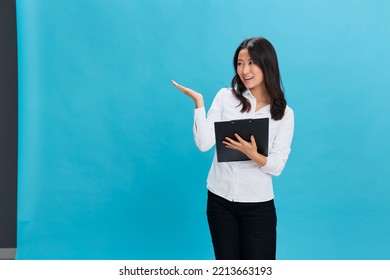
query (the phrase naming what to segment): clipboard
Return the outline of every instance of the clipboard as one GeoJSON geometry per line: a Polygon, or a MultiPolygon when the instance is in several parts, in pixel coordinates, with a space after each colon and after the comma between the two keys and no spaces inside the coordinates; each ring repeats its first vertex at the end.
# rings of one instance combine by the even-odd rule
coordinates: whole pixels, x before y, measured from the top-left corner
{"type": "Polygon", "coordinates": [[[262,118],[258,119],[244,119],[227,121],[215,122],[214,124],[215,130],[216,144],[217,158],[218,162],[245,161],[250,160],[246,155],[239,151],[227,148],[222,142],[228,137],[234,140],[237,140],[234,134],[237,133],[242,138],[247,141],[250,141],[250,136],[254,135],[257,146],[258,153],[268,157],[269,118],[262,118]]]}

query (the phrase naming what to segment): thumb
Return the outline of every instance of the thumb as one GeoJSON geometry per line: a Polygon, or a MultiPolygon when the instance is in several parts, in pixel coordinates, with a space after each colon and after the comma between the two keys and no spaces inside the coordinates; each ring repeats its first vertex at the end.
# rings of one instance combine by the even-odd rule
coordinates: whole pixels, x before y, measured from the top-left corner
{"type": "Polygon", "coordinates": [[[250,139],[252,144],[255,144],[256,145],[255,139],[253,135],[251,135],[250,139]]]}

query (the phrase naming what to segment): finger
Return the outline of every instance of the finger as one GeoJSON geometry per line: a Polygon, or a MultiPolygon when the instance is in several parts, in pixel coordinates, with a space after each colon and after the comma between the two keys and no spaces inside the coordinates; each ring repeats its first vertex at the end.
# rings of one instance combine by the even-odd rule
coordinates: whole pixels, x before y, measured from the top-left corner
{"type": "Polygon", "coordinates": [[[255,143],[256,143],[255,140],[254,136],[252,134],[250,138],[252,144],[255,143]]]}
{"type": "Polygon", "coordinates": [[[226,146],[235,146],[233,144],[229,142],[223,141],[222,143],[226,146]]]}
{"type": "Polygon", "coordinates": [[[176,87],[180,87],[182,85],[179,85],[176,81],[172,80],[172,84],[176,87]]]}
{"type": "Polygon", "coordinates": [[[175,85],[176,88],[183,92],[185,92],[186,91],[184,87],[180,85],[175,85]]]}
{"type": "Polygon", "coordinates": [[[257,149],[257,144],[254,136],[252,134],[251,137],[251,144],[253,147],[257,149]]]}
{"type": "Polygon", "coordinates": [[[226,148],[234,150],[240,150],[236,147],[232,146],[225,146],[226,148]]]}
{"type": "Polygon", "coordinates": [[[240,143],[228,137],[225,137],[225,140],[229,141],[232,145],[237,145],[240,143]]]}
{"type": "Polygon", "coordinates": [[[235,150],[239,150],[239,147],[237,147],[227,142],[222,142],[224,143],[226,148],[232,149],[235,150]]]}
{"type": "Polygon", "coordinates": [[[235,135],[235,136],[240,143],[241,143],[248,142],[246,141],[240,137],[236,132],[235,135]]]}
{"type": "Polygon", "coordinates": [[[179,89],[180,90],[184,92],[188,90],[187,88],[183,86],[172,80],[173,85],[179,89]]]}

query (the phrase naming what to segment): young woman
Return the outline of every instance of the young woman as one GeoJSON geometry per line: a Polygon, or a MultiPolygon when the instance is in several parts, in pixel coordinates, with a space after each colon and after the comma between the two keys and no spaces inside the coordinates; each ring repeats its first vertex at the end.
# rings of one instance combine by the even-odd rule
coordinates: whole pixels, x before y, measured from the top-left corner
{"type": "Polygon", "coordinates": [[[206,116],[203,98],[201,94],[172,81],[175,86],[195,102],[194,125],[193,131],[196,144],[201,151],[207,151],[215,145],[214,122],[239,119],[258,118],[269,118],[269,150],[268,157],[258,154],[254,136],[247,142],[236,134],[236,140],[227,137],[223,142],[226,147],[243,152],[250,160],[235,162],[218,162],[215,153],[213,162],[207,178],[208,198],[207,205],[207,216],[216,259],[275,259],[276,253],[276,226],[277,222],[272,181],[272,176],[280,175],[288,158],[294,130],[294,114],[292,109],[287,105],[282,88],[277,56],[274,48],[268,40],[260,37],[244,40],[238,47],[234,55],[234,62],[235,75],[232,80],[231,88],[223,88],[217,94],[206,116]]]}

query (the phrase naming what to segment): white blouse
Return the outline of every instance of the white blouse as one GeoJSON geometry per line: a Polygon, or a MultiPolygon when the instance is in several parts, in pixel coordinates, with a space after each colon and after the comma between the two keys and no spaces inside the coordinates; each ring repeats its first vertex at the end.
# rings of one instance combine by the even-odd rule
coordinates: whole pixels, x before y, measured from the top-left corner
{"type": "Polygon", "coordinates": [[[224,162],[218,162],[216,152],[207,179],[207,187],[211,192],[224,198],[230,201],[243,202],[262,202],[272,200],[274,196],[272,181],[272,176],[276,176],[280,175],[287,161],[290,152],[294,129],[294,111],[287,105],[284,116],[281,120],[276,121],[271,118],[270,105],[264,107],[255,112],[256,104],[256,100],[249,90],[245,91],[243,95],[251,102],[251,111],[242,113],[240,111],[242,107],[239,100],[233,95],[231,89],[223,88],[216,95],[206,117],[205,107],[195,109],[194,116],[194,125],[193,129],[195,142],[198,148],[202,151],[209,151],[215,144],[214,122],[219,121],[225,121],[238,119],[259,118],[269,118],[269,145],[267,163],[262,167],[258,166],[254,161],[224,162]]]}

